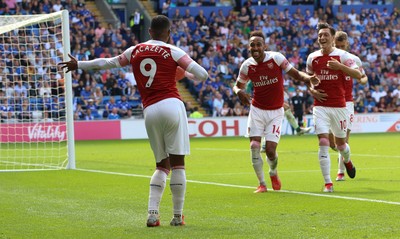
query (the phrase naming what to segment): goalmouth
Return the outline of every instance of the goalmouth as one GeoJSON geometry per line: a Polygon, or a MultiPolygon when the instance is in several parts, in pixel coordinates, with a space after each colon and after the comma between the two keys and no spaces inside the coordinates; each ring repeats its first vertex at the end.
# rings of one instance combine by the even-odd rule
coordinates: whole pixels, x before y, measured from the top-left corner
{"type": "Polygon", "coordinates": [[[67,9],[59,12],[49,14],[0,16],[0,166],[0,171],[20,171],[66,169],[75,169],[75,152],[74,139],[72,82],[70,73],[66,74],[56,65],[62,61],[67,61],[70,50],[69,15],[67,9]]]}

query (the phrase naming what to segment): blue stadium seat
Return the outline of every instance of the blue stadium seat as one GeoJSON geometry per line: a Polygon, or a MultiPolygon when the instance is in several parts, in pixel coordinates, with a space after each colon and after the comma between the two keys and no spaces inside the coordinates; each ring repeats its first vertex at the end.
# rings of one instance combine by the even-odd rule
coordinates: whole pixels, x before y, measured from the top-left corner
{"type": "Polygon", "coordinates": [[[106,105],[109,101],[110,100],[110,96],[103,96],[102,105],[106,105]]]}
{"type": "Polygon", "coordinates": [[[120,95],[116,95],[115,97],[114,95],[115,101],[117,103],[121,100],[121,96],[120,95]]]}

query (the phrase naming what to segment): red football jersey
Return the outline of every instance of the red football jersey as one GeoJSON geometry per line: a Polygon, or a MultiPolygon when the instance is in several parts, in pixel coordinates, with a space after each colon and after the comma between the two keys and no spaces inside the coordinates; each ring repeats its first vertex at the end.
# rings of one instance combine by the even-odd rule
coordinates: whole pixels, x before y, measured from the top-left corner
{"type": "Polygon", "coordinates": [[[327,62],[333,58],[339,61],[347,66],[351,68],[357,68],[355,62],[348,52],[336,48],[328,55],[323,55],[320,50],[314,52],[309,55],[307,59],[307,73],[312,74],[316,74],[321,81],[319,85],[314,88],[317,89],[323,89],[328,96],[326,100],[322,102],[315,100],[314,103],[315,106],[340,107],[345,107],[346,105],[345,95],[346,81],[346,76],[344,72],[336,70],[329,69],[327,66],[327,62]]]}
{"type": "Polygon", "coordinates": [[[284,87],[283,71],[287,72],[293,67],[282,54],[277,52],[267,51],[264,59],[262,63],[257,63],[252,57],[244,61],[240,69],[238,80],[239,82],[244,83],[250,80],[252,82],[254,91],[253,94],[252,105],[263,110],[272,110],[280,108],[283,106],[284,98],[284,87]]]}
{"type": "Polygon", "coordinates": [[[129,60],[133,70],[138,89],[142,99],[143,108],[167,98],[176,98],[181,99],[176,84],[176,75],[177,67],[179,66],[186,70],[188,65],[193,61],[184,51],[172,45],[163,42],[161,41],[151,40],[137,45],[126,50],[123,54],[129,60]]]}
{"type": "MultiPolygon", "coordinates": [[[[346,78],[345,87],[345,98],[346,102],[353,102],[353,80],[351,77],[347,76],[346,78]]],[[[352,57],[361,73],[365,73],[362,67],[362,63],[359,57],[356,56],[350,53],[349,53],[351,57],[352,57]]]]}

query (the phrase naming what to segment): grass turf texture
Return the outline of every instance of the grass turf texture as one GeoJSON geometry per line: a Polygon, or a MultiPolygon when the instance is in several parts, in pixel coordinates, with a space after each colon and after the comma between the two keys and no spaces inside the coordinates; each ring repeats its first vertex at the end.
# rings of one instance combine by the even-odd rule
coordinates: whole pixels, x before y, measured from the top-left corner
{"type": "MultiPolygon", "coordinates": [[[[323,181],[317,157],[317,139],[315,135],[299,136],[283,136],[278,147],[279,159],[278,171],[282,182],[282,192],[273,192],[268,178],[269,193],[254,194],[257,183],[251,164],[248,138],[191,139],[191,153],[186,162],[188,185],[184,212],[187,225],[179,228],[168,226],[172,215],[171,197],[168,182],[161,205],[161,228],[145,228],[149,179],[154,169],[154,160],[147,140],[123,141],[88,141],[76,143],[77,170],[40,171],[36,172],[0,172],[0,238],[280,238],[398,238],[400,234],[400,161],[399,150],[400,134],[353,134],[350,140],[354,163],[357,168],[357,175],[355,179],[346,178],[346,182],[334,182],[335,193],[330,194],[322,193],[323,181]],[[101,172],[85,171],[87,169],[101,172]]],[[[332,180],[336,176],[337,164],[337,153],[330,150],[332,165],[332,180]]],[[[263,164],[267,176],[269,166],[263,164]]]]}

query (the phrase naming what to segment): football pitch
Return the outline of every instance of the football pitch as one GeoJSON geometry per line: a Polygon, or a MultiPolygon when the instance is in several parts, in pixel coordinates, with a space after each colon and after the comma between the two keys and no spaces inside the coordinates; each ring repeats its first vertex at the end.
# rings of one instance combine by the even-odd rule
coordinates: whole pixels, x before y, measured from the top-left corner
{"type": "MultiPolygon", "coordinates": [[[[173,238],[386,238],[400,238],[400,133],[389,134],[352,134],[350,141],[353,162],[357,169],[356,179],[347,179],[343,182],[334,182],[335,193],[322,193],[323,181],[317,156],[318,144],[316,135],[296,136],[282,136],[278,147],[279,161],[278,171],[282,182],[282,191],[273,191],[268,177],[268,192],[260,194],[253,193],[258,183],[251,164],[248,139],[243,137],[221,138],[201,138],[191,139],[191,155],[186,158],[187,190],[184,210],[186,227],[170,227],[169,222],[172,215],[172,204],[168,181],[160,209],[162,226],[154,228],[146,228],[149,181],[154,169],[154,160],[147,140],[105,141],[76,141],[76,160],[77,170],[64,170],[25,172],[0,172],[0,238],[173,238]]],[[[337,153],[330,150],[332,180],[337,175],[337,153]]],[[[264,162],[264,171],[268,174],[268,166],[264,162]]]]}

